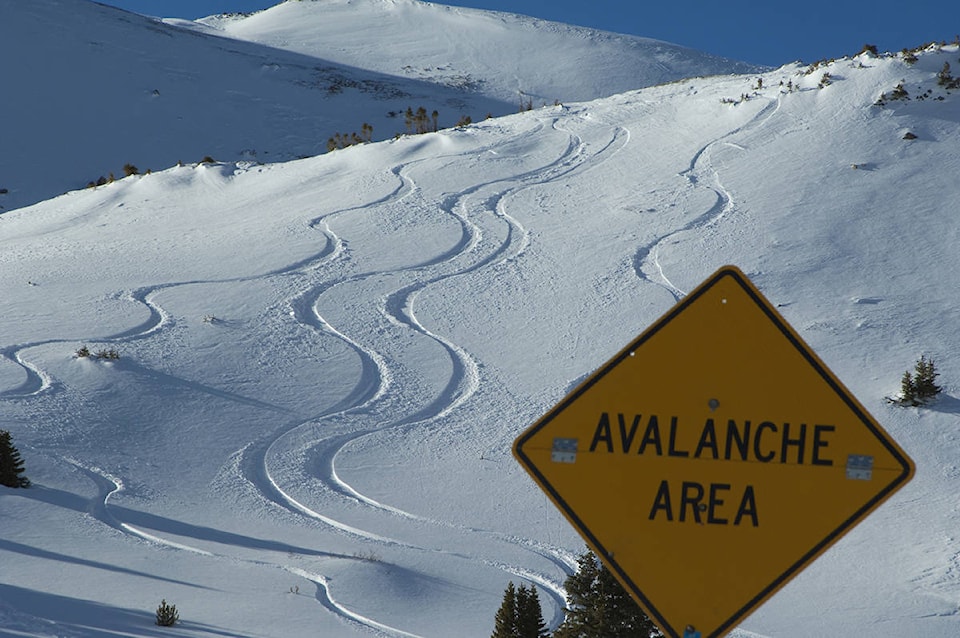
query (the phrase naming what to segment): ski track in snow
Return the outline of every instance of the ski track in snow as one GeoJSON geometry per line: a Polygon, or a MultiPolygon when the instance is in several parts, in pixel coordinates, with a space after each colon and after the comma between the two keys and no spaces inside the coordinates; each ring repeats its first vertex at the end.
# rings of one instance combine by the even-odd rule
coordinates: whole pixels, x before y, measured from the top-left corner
{"type": "MultiPolygon", "coordinates": [[[[136,290],[116,293],[112,298],[125,300],[144,307],[148,310],[148,318],[140,324],[114,334],[90,338],[89,341],[105,344],[115,344],[142,340],[175,323],[171,315],[151,299],[158,293],[164,290],[190,285],[220,283],[236,283],[252,281],[293,273],[335,254],[341,249],[338,239],[322,224],[315,224],[327,240],[327,245],[318,253],[292,265],[262,274],[242,277],[213,280],[188,280],[143,287],[136,290]]],[[[32,348],[55,344],[75,344],[77,339],[52,339],[13,345],[0,349],[0,359],[5,359],[19,366],[26,373],[26,378],[20,386],[0,392],[0,399],[11,399],[31,397],[56,388],[57,383],[48,372],[27,360],[23,352],[32,348]]]]}
{"type": "Polygon", "coordinates": [[[163,539],[123,522],[111,513],[109,505],[110,498],[124,489],[123,482],[106,471],[96,467],[89,466],[67,457],[65,461],[80,471],[90,479],[98,489],[98,496],[90,501],[87,512],[96,519],[112,528],[139,538],[153,544],[194,553],[205,556],[214,556],[210,552],[179,543],[163,539]]]}
{"type": "Polygon", "coordinates": [[[23,354],[27,349],[38,346],[45,345],[50,342],[43,341],[10,346],[0,349],[0,358],[8,360],[18,366],[25,372],[26,378],[19,386],[0,392],[0,398],[22,398],[37,395],[54,387],[54,381],[47,372],[27,360],[23,354]]]}
{"type": "MultiPolygon", "coordinates": [[[[353,404],[344,401],[334,410],[285,430],[257,454],[258,462],[246,464],[246,476],[267,499],[344,532],[380,543],[398,543],[335,521],[300,502],[283,489],[269,467],[270,460],[277,458],[284,438],[306,439],[311,466],[309,477],[319,481],[324,490],[338,497],[397,517],[443,527],[451,527],[474,534],[482,534],[523,547],[543,557],[569,575],[575,568],[575,560],[561,551],[486,530],[471,529],[418,516],[363,495],[340,478],[335,468],[337,454],[351,443],[373,433],[402,426],[424,426],[443,417],[470,399],[481,384],[476,362],[464,349],[421,324],[413,309],[417,296],[432,284],[502,264],[522,254],[529,242],[527,230],[507,212],[506,200],[524,188],[560,178],[585,167],[589,169],[606,154],[616,150],[630,139],[627,130],[617,127],[609,142],[593,154],[586,154],[584,141],[567,131],[568,145],[557,160],[521,175],[478,184],[455,195],[444,198],[440,208],[458,221],[462,236],[453,248],[431,260],[399,269],[361,273],[301,294],[293,304],[295,317],[304,324],[340,337],[357,352],[363,362],[365,386],[377,389],[352,393],[353,404]],[[429,404],[404,417],[383,422],[376,427],[347,427],[348,433],[332,435],[320,430],[334,422],[342,432],[344,419],[369,422],[379,400],[387,393],[392,377],[384,356],[352,339],[326,321],[318,308],[323,294],[336,286],[363,282],[377,276],[413,271],[423,275],[413,282],[381,297],[379,313],[395,326],[415,332],[443,346],[454,369],[444,389],[429,404]],[[484,239],[483,226],[497,220],[507,225],[506,239],[484,255],[472,255],[484,239]],[[312,307],[312,316],[305,310],[312,307]]],[[[389,197],[398,203],[418,189],[409,175],[415,164],[404,164],[392,170],[405,183],[389,197]]],[[[557,600],[558,608],[566,603],[561,585],[548,577],[522,572],[557,600]]],[[[484,559],[476,559],[519,576],[519,569],[484,559]]],[[[347,210],[325,216],[325,221],[347,210]]],[[[362,211],[362,206],[348,212],[362,211]]]]}
{"type": "Polygon", "coordinates": [[[365,616],[359,614],[340,604],[333,598],[328,579],[320,574],[312,573],[302,569],[289,567],[287,571],[314,583],[317,588],[316,598],[323,607],[347,621],[358,624],[364,628],[370,630],[375,634],[392,638],[422,638],[418,635],[410,633],[385,625],[365,616]]]}
{"type": "Polygon", "coordinates": [[[710,150],[721,142],[741,149],[742,147],[729,141],[731,137],[761,126],[780,109],[780,97],[775,100],[771,100],[745,124],[732,130],[702,147],[693,156],[688,167],[679,174],[691,186],[702,186],[712,191],[716,197],[714,204],[685,224],[658,237],[635,252],[633,260],[634,270],[640,279],[665,288],[678,302],[687,294],[671,282],[659,261],[659,247],[678,234],[695,230],[704,229],[717,224],[734,209],[734,203],[731,193],[723,186],[719,174],[710,161],[710,150]],[[651,270],[656,274],[649,274],[651,270]]]}
{"type": "MultiPolygon", "coordinates": [[[[148,318],[139,324],[121,332],[92,340],[99,343],[116,344],[145,339],[175,324],[174,318],[153,299],[161,291],[189,285],[219,283],[236,283],[261,280],[278,276],[304,272],[316,267],[318,263],[337,257],[344,251],[340,239],[330,231],[325,220],[316,218],[309,225],[325,236],[326,244],[321,251],[303,260],[263,274],[215,280],[189,280],[142,287],[133,291],[117,293],[114,298],[124,298],[148,309],[148,318]]],[[[63,460],[85,474],[98,488],[98,497],[90,501],[88,513],[103,524],[156,546],[188,552],[202,556],[241,560],[169,540],[142,530],[122,521],[112,513],[109,504],[110,498],[123,490],[123,481],[103,469],[87,466],[72,459],[63,460]]],[[[75,340],[47,340],[40,342],[12,345],[0,351],[0,355],[21,366],[27,373],[27,380],[16,388],[0,393],[0,398],[22,398],[36,395],[54,388],[57,383],[46,371],[26,360],[22,353],[27,349],[43,345],[73,343],[75,340]]],[[[290,509],[325,523],[346,533],[365,539],[391,544],[399,544],[390,539],[357,529],[324,516],[299,503],[274,485],[277,502],[283,501],[290,509]]],[[[345,620],[363,625],[378,635],[397,637],[414,635],[387,626],[350,611],[327,596],[324,606],[345,620]]],[[[376,376],[381,379],[389,379],[389,372],[376,353],[369,350],[365,364],[379,370],[376,376]]],[[[365,395],[378,396],[382,388],[374,392],[357,390],[340,402],[352,405],[362,402],[365,395]]],[[[367,350],[327,324],[324,328],[352,345],[361,353],[367,350]]],[[[268,475],[256,483],[268,493],[272,482],[268,475]]],[[[385,198],[402,195],[403,187],[385,198]]],[[[248,561],[269,566],[274,564],[261,561],[248,561]]],[[[378,202],[364,204],[364,208],[378,202]]]]}
{"type": "MultiPolygon", "coordinates": [[[[329,581],[321,575],[309,573],[302,569],[285,565],[281,565],[264,560],[251,560],[212,552],[157,536],[144,531],[120,520],[111,512],[109,502],[112,496],[124,490],[123,482],[109,473],[99,468],[85,465],[73,459],[63,459],[89,478],[98,489],[98,495],[89,501],[87,512],[95,519],[112,528],[153,545],[169,549],[188,552],[203,557],[241,562],[269,568],[279,568],[317,584],[316,598],[321,605],[347,623],[359,625],[377,635],[392,638],[420,638],[420,636],[394,628],[357,613],[335,601],[330,592],[329,581]]],[[[342,556],[329,555],[339,558],[349,558],[342,556]]],[[[352,560],[364,560],[354,556],[352,560]]]]}
{"type": "MultiPolygon", "coordinates": [[[[433,284],[507,262],[522,253],[529,241],[527,231],[506,212],[505,202],[508,197],[532,184],[540,184],[565,175],[590,159],[581,157],[584,147],[582,140],[571,135],[571,142],[561,158],[545,167],[520,176],[477,185],[453,197],[448,197],[443,208],[449,214],[457,218],[464,230],[465,238],[459,245],[464,247],[454,256],[462,256],[478,245],[481,231],[479,226],[457,210],[468,210],[468,200],[482,190],[495,187],[502,181],[522,181],[520,185],[504,190],[497,188],[497,193],[483,200],[480,215],[496,216],[505,220],[509,226],[506,240],[495,250],[472,265],[430,277],[425,277],[386,296],[380,311],[392,323],[415,331],[439,343],[447,351],[455,369],[447,386],[430,405],[411,415],[386,427],[415,424],[425,424],[445,416],[468,400],[480,386],[478,367],[470,355],[454,343],[426,328],[417,318],[413,310],[416,296],[433,284]],[[519,235],[518,245],[514,247],[514,235],[519,235]]],[[[335,459],[334,454],[329,474],[337,486],[346,493],[373,506],[397,512],[396,508],[392,508],[365,497],[339,479],[333,466],[335,459]]],[[[439,265],[451,260],[437,260],[435,265],[439,265]]],[[[352,441],[348,440],[341,444],[340,449],[352,441]]]]}
{"type": "MultiPolygon", "coordinates": [[[[538,584],[562,609],[566,594],[557,579],[496,560],[460,554],[439,548],[423,548],[356,527],[320,513],[288,493],[271,471],[270,461],[284,456],[287,439],[306,440],[314,477],[330,494],[392,516],[471,534],[478,534],[534,552],[570,575],[575,569],[575,557],[559,548],[489,530],[473,528],[415,515],[361,494],[336,474],[336,455],[349,444],[373,433],[403,426],[426,426],[460,407],[476,393],[481,383],[478,365],[468,351],[422,324],[413,310],[418,295],[435,283],[507,263],[524,252],[530,241],[528,231],[508,211],[508,199],[524,189],[592,168],[630,141],[628,130],[614,126],[609,142],[591,153],[580,136],[560,128],[555,117],[550,126],[569,140],[556,160],[522,174],[477,184],[440,202],[442,211],[459,221],[462,236],[451,249],[426,261],[401,268],[367,272],[332,281],[321,281],[288,300],[290,316],[302,324],[341,340],[354,350],[361,362],[360,380],[352,391],[324,413],[286,426],[264,440],[250,442],[238,451],[237,477],[251,483],[267,501],[365,542],[397,546],[472,559],[538,584]],[[417,279],[380,297],[378,312],[395,328],[411,331],[442,346],[454,367],[449,380],[436,398],[406,416],[381,418],[375,427],[357,427],[357,422],[369,424],[381,401],[383,413],[390,413],[389,394],[399,390],[387,359],[372,346],[363,344],[325,320],[318,307],[324,294],[337,286],[363,283],[377,276],[413,273],[417,279]],[[484,247],[485,231],[499,225],[506,239],[484,247]],[[330,436],[331,426],[341,433],[330,436]]],[[[313,219],[309,224],[326,238],[323,249],[303,260],[264,274],[236,278],[168,282],[115,295],[148,309],[147,319],[118,333],[95,339],[99,343],[120,344],[149,338],[177,322],[154,298],[161,292],[181,286],[252,281],[293,274],[317,278],[323,265],[351,258],[342,241],[330,227],[331,218],[350,213],[361,213],[373,206],[388,203],[397,204],[418,190],[410,174],[420,163],[442,161],[442,156],[398,165],[391,170],[398,180],[398,188],[380,199],[313,219]]],[[[244,560],[166,539],[124,522],[113,513],[109,500],[124,489],[123,480],[102,469],[71,459],[62,459],[92,480],[99,494],[89,502],[88,513],[102,524],[156,546],[192,553],[199,557],[244,560]]],[[[0,350],[0,355],[23,367],[28,379],[17,388],[0,393],[0,398],[21,398],[48,391],[57,384],[47,372],[26,360],[22,353],[29,348],[74,340],[53,340],[15,345],[0,350]]],[[[357,623],[381,636],[419,638],[356,613],[335,602],[328,580],[318,574],[303,574],[318,586],[317,599],[321,605],[347,622],[357,623]]],[[[293,572],[297,569],[264,561],[249,561],[293,572]]]]}

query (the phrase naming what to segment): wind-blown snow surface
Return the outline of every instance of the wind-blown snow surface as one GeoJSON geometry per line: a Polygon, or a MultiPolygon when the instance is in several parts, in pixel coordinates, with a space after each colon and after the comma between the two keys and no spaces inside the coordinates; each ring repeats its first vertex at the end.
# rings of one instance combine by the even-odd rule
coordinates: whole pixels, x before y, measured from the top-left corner
{"type": "Polygon", "coordinates": [[[958,291],[960,97],[937,86],[934,73],[959,53],[950,45],[909,66],[897,57],[845,59],[808,74],[790,67],[765,74],[759,91],[754,76],[688,80],[580,104],[543,108],[458,129],[351,148],[290,163],[187,165],[80,191],[0,216],[0,424],[11,431],[35,486],[25,490],[0,488],[0,636],[488,636],[507,581],[536,583],[551,626],[561,619],[562,583],[584,545],[509,455],[513,439],[581,380],[722,264],[738,264],[916,461],[917,478],[742,624],[737,636],[956,636],[960,598],[960,487],[958,291]],[[928,409],[896,408],[885,401],[921,353],[936,359],[946,394],[928,409]],[[155,628],[153,613],[162,598],[178,607],[182,621],[173,631],[155,628]],[[913,100],[872,105],[902,80],[913,100]],[[113,362],[73,356],[83,346],[120,352],[113,362]],[[816,88],[826,70],[833,84],[816,88]]]}
{"type": "Polygon", "coordinates": [[[683,77],[750,70],[749,66],[660,42],[559,25],[506,14],[463,10],[417,2],[387,3],[365,0],[344,5],[324,2],[290,2],[217,30],[196,22],[150,18],[84,0],[0,0],[0,58],[5,59],[0,117],[3,144],[0,163],[0,212],[29,205],[109,176],[122,177],[127,163],[143,172],[201,160],[278,162],[323,153],[334,134],[361,133],[364,123],[371,125],[373,140],[385,140],[407,131],[403,115],[407,108],[436,111],[438,127],[451,127],[464,116],[477,120],[517,112],[519,88],[535,103],[592,99],[683,77]],[[266,44],[227,37],[232,32],[266,44]],[[505,78],[507,90],[493,78],[505,78]],[[496,46],[482,50],[485,40],[496,46]]]}
{"type": "Polygon", "coordinates": [[[521,100],[540,106],[545,103],[583,101],[691,76],[754,72],[758,67],[653,39],[606,32],[507,13],[448,6],[419,0],[292,0],[250,15],[213,16],[197,21],[232,36],[383,73],[473,90],[518,106],[521,100]]]}

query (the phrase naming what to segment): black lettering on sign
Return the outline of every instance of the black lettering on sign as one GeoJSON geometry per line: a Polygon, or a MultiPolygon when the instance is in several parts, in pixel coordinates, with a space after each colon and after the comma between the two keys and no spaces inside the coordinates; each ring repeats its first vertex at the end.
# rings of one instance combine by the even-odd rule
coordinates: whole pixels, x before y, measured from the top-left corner
{"type": "Polygon", "coordinates": [[[817,465],[832,466],[834,462],[830,459],[824,459],[820,457],[820,448],[824,448],[828,446],[828,442],[822,439],[821,435],[826,433],[835,431],[835,426],[831,425],[815,425],[814,430],[814,435],[812,459],[812,464],[817,465]]]}
{"type": "Polygon", "coordinates": [[[756,459],[762,462],[768,462],[774,459],[776,455],[775,451],[770,451],[769,453],[765,454],[761,452],[761,441],[764,430],[771,429],[775,434],[777,431],[777,427],[773,422],[766,421],[759,424],[756,431],[754,441],[754,455],[756,459]]]}
{"type": "Polygon", "coordinates": [[[612,454],[613,450],[612,437],[608,413],[602,413],[590,446],[589,451],[594,452],[600,442],[605,442],[607,447],[606,451],[612,454]]]}
{"type": "Polygon", "coordinates": [[[714,513],[724,504],[723,500],[719,498],[719,492],[725,492],[729,491],[731,486],[728,484],[710,484],[710,493],[709,504],[707,510],[707,519],[709,524],[719,524],[726,525],[729,519],[717,517],[714,513]]]}
{"type": "Polygon", "coordinates": [[[623,414],[618,414],[619,429],[621,437],[622,449],[625,454],[629,453],[631,445],[639,425],[641,419],[641,415],[635,415],[628,434],[626,424],[626,420],[623,414]]]}
{"type": "Polygon", "coordinates": [[[672,457],[689,457],[689,451],[683,450],[678,450],[676,447],[676,440],[678,424],[678,418],[674,416],[675,417],[671,417],[668,455],[672,457]]]}
{"type": "Polygon", "coordinates": [[[733,524],[739,526],[743,518],[749,516],[753,527],[759,527],[756,501],[753,486],[748,485],[745,490],[733,524]]]}
{"type": "Polygon", "coordinates": [[[682,484],[682,495],[681,499],[679,521],[685,523],[687,507],[689,505],[696,523],[701,523],[700,515],[701,509],[701,504],[704,494],[704,488],[700,483],[684,481],[682,484]]]}
{"type": "Polygon", "coordinates": [[[735,443],[736,449],[739,453],[741,461],[747,461],[749,451],[750,429],[751,422],[748,420],[744,421],[743,431],[738,430],[736,422],[732,419],[728,419],[725,449],[724,460],[731,460],[732,453],[731,452],[735,443]]]}
{"type": "MultiPolygon", "coordinates": [[[[818,424],[810,427],[805,423],[763,421],[754,426],[750,420],[727,419],[725,424],[708,417],[702,424],[681,423],[679,416],[669,416],[669,430],[661,432],[659,415],[628,414],[603,412],[599,417],[589,448],[590,452],[664,456],[676,458],[788,464],[830,466],[835,463],[828,455],[831,434],[836,431],[836,425],[818,424]],[[641,435],[640,429],[645,417],[647,421],[641,435]]],[[[682,505],[677,517],[687,509],[682,505]]]]}
{"type": "Polygon", "coordinates": [[[701,458],[705,450],[709,449],[712,453],[712,457],[714,460],[718,459],[718,451],[714,421],[712,418],[708,418],[703,429],[694,454],[694,458],[701,458]]]}
{"type": "Polygon", "coordinates": [[[720,525],[731,525],[730,514],[734,514],[732,523],[735,527],[748,522],[754,527],[760,526],[754,486],[749,485],[744,488],[735,513],[727,507],[727,497],[733,488],[729,483],[711,483],[706,486],[698,482],[690,481],[681,481],[676,513],[674,509],[674,500],[669,480],[661,480],[655,496],[648,517],[650,521],[663,520],[670,522],[693,522],[697,524],[720,525]]]}
{"type": "MultiPolygon", "coordinates": [[[[590,453],[595,451],[603,443],[608,453],[614,453],[613,433],[610,421],[610,415],[604,411],[600,417],[589,449],[590,453]]],[[[618,412],[617,416],[620,445],[620,451],[625,454],[630,453],[632,445],[640,424],[642,416],[638,414],[633,416],[632,421],[628,427],[627,420],[624,414],[618,412]]],[[[653,417],[654,426],[656,426],[656,417],[653,417]]]]}
{"type": "Polygon", "coordinates": [[[670,498],[669,485],[668,481],[664,480],[660,483],[648,520],[655,520],[658,512],[663,511],[667,521],[673,521],[672,507],[670,498]]]}
{"type": "Polygon", "coordinates": [[[641,455],[645,452],[647,445],[653,445],[657,456],[662,456],[662,447],[658,423],[657,415],[651,415],[646,428],[637,453],[641,455]]]}
{"type": "Polygon", "coordinates": [[[783,428],[783,434],[781,452],[781,463],[785,464],[788,463],[788,451],[790,447],[797,447],[797,453],[796,464],[803,464],[805,445],[806,424],[800,424],[800,432],[798,438],[790,439],[790,423],[784,423],[783,428]]]}

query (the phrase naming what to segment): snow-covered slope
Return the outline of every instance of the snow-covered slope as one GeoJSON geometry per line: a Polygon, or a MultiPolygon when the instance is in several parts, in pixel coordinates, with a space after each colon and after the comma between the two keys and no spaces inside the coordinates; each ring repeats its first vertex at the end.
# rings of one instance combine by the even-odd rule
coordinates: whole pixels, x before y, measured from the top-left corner
{"type": "Polygon", "coordinates": [[[157,170],[209,156],[221,160],[277,161],[325,153],[327,140],[336,133],[360,132],[364,121],[374,126],[373,139],[384,139],[404,130],[403,119],[389,114],[422,104],[440,111],[440,125],[449,127],[463,115],[510,112],[516,107],[457,89],[364,71],[316,58],[205,34],[83,0],[63,2],[39,0],[27,3],[6,3],[0,27],[0,57],[17,63],[4,66],[4,98],[0,103],[4,145],[0,155],[0,187],[9,191],[0,198],[0,210],[8,210],[84,186],[100,177],[122,177],[124,164],[132,164],[142,171],[157,170]]]}
{"type": "MultiPolygon", "coordinates": [[[[218,160],[274,162],[324,153],[331,136],[361,134],[364,124],[372,125],[372,140],[388,139],[407,130],[403,115],[407,108],[436,111],[438,127],[451,127],[465,116],[476,120],[518,111],[516,86],[506,93],[484,87],[501,62],[497,56],[526,59],[524,74],[539,66],[562,71],[563,83],[527,84],[518,88],[542,87],[550,99],[591,99],[662,80],[736,70],[744,66],[669,45],[570,28],[560,35],[552,23],[532,23],[518,16],[453,11],[437,6],[405,6],[404,16],[417,9],[432,16],[438,34],[496,21],[499,33],[517,33],[515,43],[497,42],[495,49],[483,53],[474,38],[470,48],[424,49],[402,29],[369,33],[368,23],[376,18],[377,4],[336,13],[336,26],[343,41],[320,29],[329,13],[321,3],[291,3],[249,18],[249,24],[296,41],[298,52],[275,48],[276,38],[263,38],[270,46],[224,37],[227,33],[194,22],[148,18],[84,0],[5,2],[0,27],[0,58],[12,62],[4,67],[0,118],[3,143],[0,158],[0,211],[16,209],[111,176],[122,177],[127,163],[141,171],[161,169],[209,156],[218,160]],[[371,43],[377,51],[338,52],[350,41],[371,43]],[[550,42],[543,54],[530,54],[519,35],[534,42],[550,42]],[[582,47],[603,52],[582,60],[582,47]],[[389,62],[405,61],[399,65],[384,64],[382,53],[390,52],[389,62]],[[656,65],[655,73],[637,72],[646,65],[656,65]],[[339,44],[334,49],[322,46],[322,40],[339,44]],[[624,84],[624,76],[634,76],[635,82],[624,84]]],[[[530,96],[539,107],[539,93],[530,96]]]]}
{"type": "Polygon", "coordinates": [[[522,102],[539,106],[556,102],[583,101],[692,76],[754,72],[756,67],[652,39],[605,32],[513,14],[449,6],[417,0],[296,0],[283,2],[267,10],[250,15],[214,16],[198,21],[233,36],[387,74],[469,89],[518,106],[522,102]]]}
{"type": "MultiPolygon", "coordinates": [[[[925,52],[912,67],[899,58],[862,56],[816,69],[784,68],[758,76],[702,78],[484,121],[473,126],[359,146],[279,165],[248,162],[190,163],[80,191],[0,215],[0,428],[11,430],[34,486],[23,491],[0,487],[0,636],[168,636],[153,623],[161,598],[180,610],[175,636],[487,637],[507,581],[536,583],[551,626],[561,620],[562,583],[583,543],[509,455],[512,440],[575,385],[723,263],[738,264],[918,464],[916,479],[742,624],[735,636],[956,636],[960,600],[958,362],[958,234],[960,96],[937,85],[936,72],[959,56],[956,45],[925,52]],[[931,408],[898,408],[885,401],[921,353],[936,359],[946,393],[931,408]],[[119,354],[118,360],[75,357],[82,345],[119,354]],[[901,82],[912,99],[873,104],[901,82]]],[[[161,24],[150,37],[176,39],[161,24]]]]}

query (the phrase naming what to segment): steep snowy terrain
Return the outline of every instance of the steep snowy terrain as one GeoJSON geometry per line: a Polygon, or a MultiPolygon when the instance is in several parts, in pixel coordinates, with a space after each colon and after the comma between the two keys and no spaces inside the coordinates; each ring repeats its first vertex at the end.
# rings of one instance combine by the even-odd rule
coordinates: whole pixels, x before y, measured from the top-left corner
{"type": "MultiPolygon", "coordinates": [[[[915,460],[918,472],[911,483],[742,624],[735,636],[956,636],[960,612],[960,504],[957,295],[960,96],[936,82],[945,61],[957,67],[958,47],[951,45],[922,51],[916,63],[865,54],[812,69],[792,66],[757,75],[698,78],[484,121],[467,127],[367,144],[285,163],[231,161],[177,166],[74,192],[0,215],[0,427],[11,431],[34,485],[25,491],[0,487],[0,636],[420,636],[488,636],[507,581],[536,583],[551,627],[562,619],[563,583],[584,544],[509,454],[512,440],[571,389],[722,264],[740,266],[808,343],[915,460]],[[900,408],[886,402],[921,353],[935,358],[946,392],[929,408],[900,408]],[[161,598],[177,606],[182,622],[172,630],[153,625],[161,598]],[[117,360],[75,356],[81,347],[118,353],[117,360]],[[910,99],[888,99],[900,83],[910,99]]],[[[27,175],[25,161],[4,153],[2,161],[27,175]]],[[[251,60],[243,47],[231,59],[251,60]]]]}
{"type": "Polygon", "coordinates": [[[0,57],[17,63],[5,65],[0,115],[4,145],[0,158],[0,211],[16,209],[111,176],[122,177],[127,163],[143,172],[201,160],[277,162],[324,153],[331,136],[362,134],[364,123],[372,126],[371,140],[389,139],[408,130],[403,114],[407,108],[437,112],[436,125],[449,128],[466,116],[475,121],[518,111],[517,87],[529,92],[536,107],[544,101],[590,99],[681,77],[746,70],[748,66],[655,41],[565,27],[506,14],[459,10],[419,2],[383,5],[379,0],[366,0],[344,7],[318,2],[289,2],[234,24],[238,30],[266,44],[237,40],[197,22],[148,18],[84,0],[39,0],[27,3],[4,2],[0,32],[0,57]],[[420,31],[400,28],[395,16],[413,14],[427,33],[457,35],[469,47],[423,48],[420,43],[441,41],[420,31]],[[487,36],[462,37],[477,24],[496,23],[496,50],[477,50],[487,36]],[[508,70],[494,55],[525,60],[517,70],[508,70]],[[348,49],[347,42],[372,44],[374,51],[348,49]],[[506,92],[492,79],[509,75],[511,86],[506,92]],[[370,32],[371,22],[392,27],[370,32]],[[382,16],[383,6],[394,7],[390,15],[382,16]],[[337,36],[321,28],[334,25],[337,36]]]}
{"type": "Polygon", "coordinates": [[[754,72],[757,67],[652,39],[600,31],[513,14],[448,6],[417,0],[293,0],[251,15],[212,16],[197,22],[237,37],[356,67],[437,84],[465,88],[519,106],[521,102],[538,106],[560,102],[583,101],[691,76],[754,72]]]}

